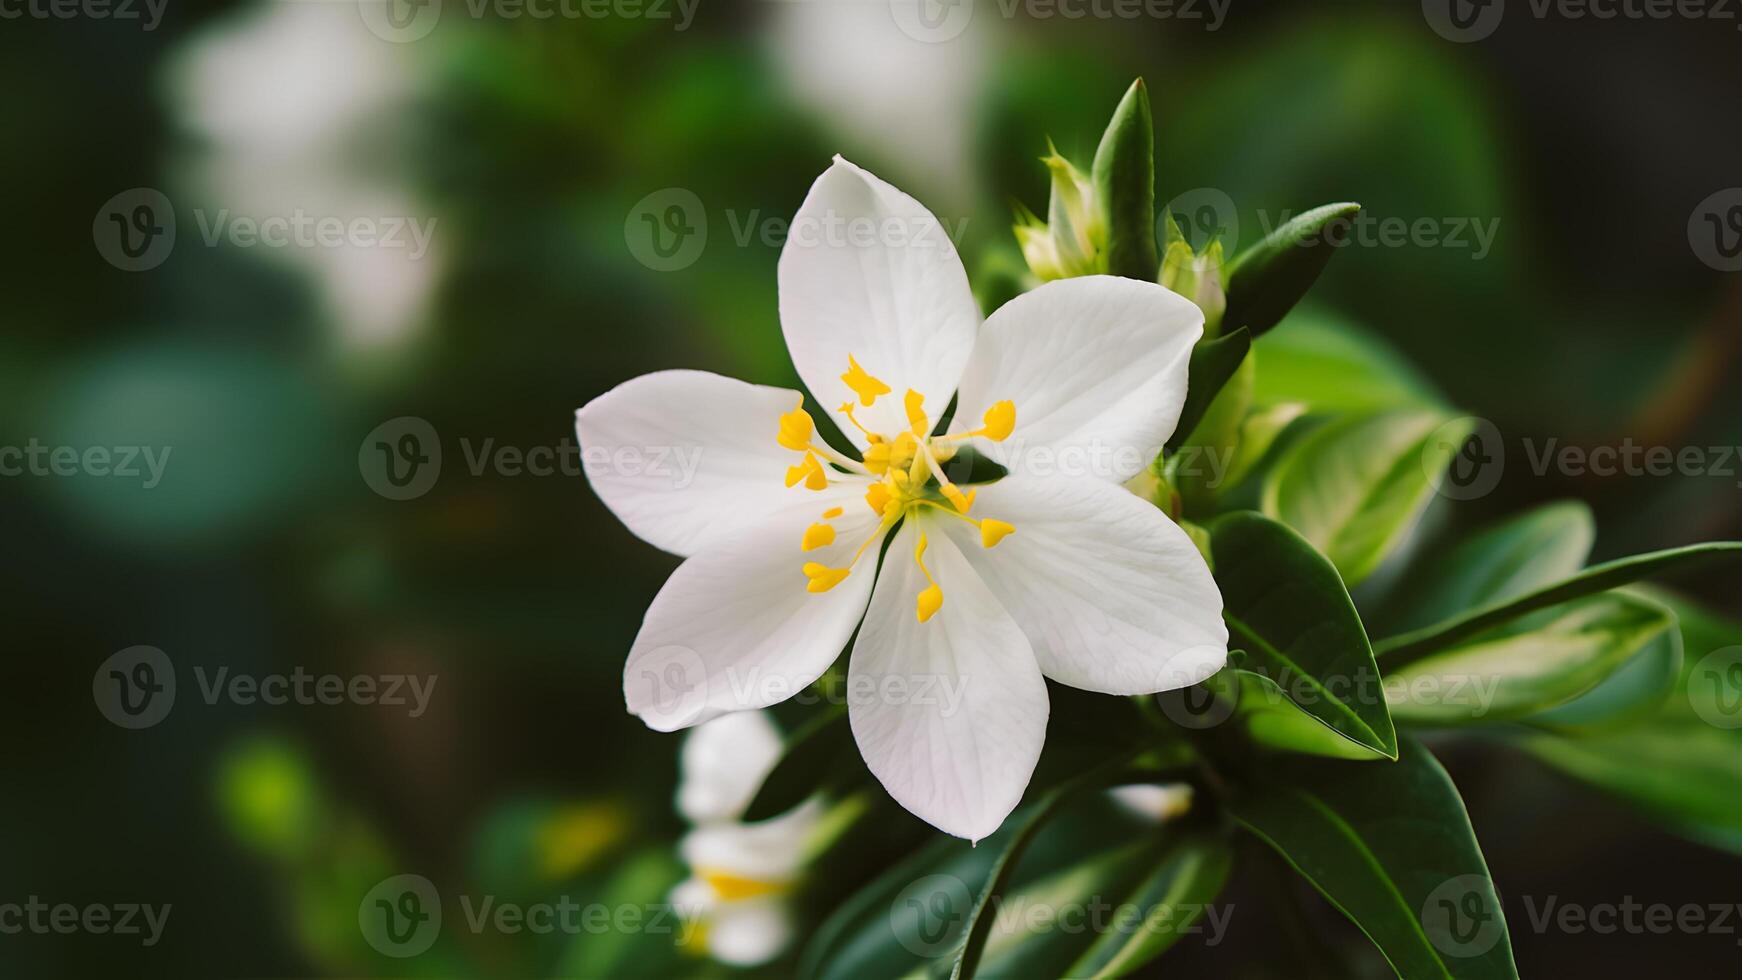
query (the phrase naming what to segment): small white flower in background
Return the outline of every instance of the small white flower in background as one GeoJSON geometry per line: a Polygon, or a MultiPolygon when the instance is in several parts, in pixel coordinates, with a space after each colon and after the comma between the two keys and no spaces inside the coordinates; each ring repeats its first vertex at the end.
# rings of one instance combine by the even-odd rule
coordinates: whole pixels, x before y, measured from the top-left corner
{"type": "Polygon", "coordinates": [[[772,721],[762,712],[740,712],[719,717],[696,728],[686,739],[680,761],[679,811],[698,826],[684,837],[679,850],[693,874],[673,891],[671,900],[688,921],[699,923],[690,941],[694,949],[733,966],[754,966],[774,959],[790,945],[796,931],[789,898],[804,869],[808,840],[823,812],[820,803],[812,799],[786,814],[753,825],[739,820],[779,757],[782,743],[772,721]]]}
{"type": "Polygon", "coordinates": [[[397,176],[413,151],[404,124],[435,66],[419,58],[420,46],[384,44],[365,27],[354,3],[269,2],[242,9],[201,30],[174,54],[168,73],[170,100],[179,122],[194,139],[177,169],[195,176],[171,196],[199,207],[204,226],[218,231],[219,222],[306,218],[369,222],[388,243],[251,248],[253,256],[293,268],[310,278],[348,343],[360,347],[391,346],[410,337],[423,323],[441,274],[441,245],[433,211],[397,176]]]}
{"type": "Polygon", "coordinates": [[[852,732],[871,771],[901,805],[946,832],[977,841],[996,830],[1024,793],[1041,750],[1050,707],[1043,678],[1107,695],[1147,694],[1196,684],[1225,665],[1227,637],[1218,589],[1186,532],[1121,486],[1152,460],[1175,426],[1185,397],[1188,356],[1201,331],[1202,314],[1192,303],[1157,284],[1101,275],[1046,282],[981,320],[959,258],[931,212],[892,186],[837,156],[803,202],[778,267],[783,334],[800,375],[819,400],[836,410],[859,460],[823,445],[797,391],[753,385],[699,371],[663,371],[626,382],[579,410],[576,430],[589,460],[588,477],[601,498],[638,537],[685,558],[650,606],[625,666],[627,707],[656,729],[671,730],[785,700],[819,678],[857,628],[846,684],[852,732]],[[1006,464],[1009,474],[995,483],[963,488],[948,479],[942,464],[968,444],[1006,464]],[[689,469],[627,464],[656,452],[694,463],[689,469]],[[947,435],[935,431],[953,397],[957,406],[947,435]]]}
{"type": "Polygon", "coordinates": [[[1194,798],[1193,786],[1185,783],[1147,784],[1122,786],[1111,789],[1109,793],[1118,804],[1132,814],[1159,823],[1178,818],[1189,812],[1194,798]]]}

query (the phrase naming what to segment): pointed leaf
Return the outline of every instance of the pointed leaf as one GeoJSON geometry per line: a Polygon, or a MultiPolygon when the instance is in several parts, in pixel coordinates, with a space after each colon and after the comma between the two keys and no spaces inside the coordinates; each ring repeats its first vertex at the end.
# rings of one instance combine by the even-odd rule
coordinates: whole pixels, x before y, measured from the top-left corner
{"type": "Polygon", "coordinates": [[[792,732],[785,741],[781,757],[764,781],[741,818],[747,822],[756,822],[782,814],[802,803],[822,786],[835,761],[853,746],[845,708],[836,704],[813,716],[792,732]]]}
{"type": "Polygon", "coordinates": [[[1742,542],[1712,542],[1633,556],[1597,565],[1559,582],[1515,598],[1474,609],[1434,625],[1382,641],[1376,649],[1389,671],[1533,612],[1658,575],[1683,571],[1721,558],[1742,555],[1742,542]]]}
{"type": "Polygon", "coordinates": [[[1360,765],[1324,760],[1295,760],[1269,768],[1229,805],[1235,818],[1283,857],[1372,940],[1400,977],[1410,980],[1517,980],[1517,971],[1496,891],[1458,792],[1436,760],[1413,739],[1403,739],[1397,762],[1360,765]]]}
{"type": "Polygon", "coordinates": [[[1210,526],[1215,578],[1224,598],[1224,616],[1230,628],[1230,645],[1247,651],[1245,667],[1268,678],[1302,709],[1343,738],[1393,759],[1397,753],[1396,733],[1379,689],[1379,675],[1363,626],[1335,568],[1294,531],[1257,513],[1237,512],[1223,516],[1210,526]]]}
{"type": "Polygon", "coordinates": [[[1228,328],[1247,327],[1256,338],[1275,326],[1306,294],[1346,237],[1354,215],[1361,209],[1358,203],[1339,203],[1321,206],[1290,219],[1231,262],[1226,269],[1226,306],[1223,321],[1228,328]]]}
{"type": "Polygon", "coordinates": [[[1105,209],[1108,225],[1108,270],[1111,274],[1154,282],[1160,269],[1155,236],[1154,195],[1155,178],[1153,120],[1146,87],[1140,77],[1128,89],[1115,111],[1097,149],[1091,169],[1096,196],[1105,209]]]}
{"type": "Polygon", "coordinates": [[[1189,362],[1187,396],[1176,428],[1166,447],[1171,454],[1188,441],[1216,397],[1240,367],[1250,348],[1250,336],[1242,329],[1199,343],[1192,351],[1189,362]]]}
{"type": "Polygon", "coordinates": [[[1658,638],[1675,629],[1675,617],[1669,610],[1648,600],[1612,592],[1571,602],[1415,661],[1387,673],[1385,691],[1393,718],[1417,724],[1452,725],[1489,722],[1526,716],[1566,702],[1591,690],[1658,638]]]}
{"type": "Polygon", "coordinates": [[[1155,863],[1152,871],[1121,905],[1143,910],[1144,917],[1125,928],[1113,928],[1102,935],[1064,975],[1102,980],[1127,975],[1164,953],[1184,934],[1220,892],[1226,882],[1232,863],[1232,847],[1220,837],[1198,834],[1173,842],[1155,863]]]}

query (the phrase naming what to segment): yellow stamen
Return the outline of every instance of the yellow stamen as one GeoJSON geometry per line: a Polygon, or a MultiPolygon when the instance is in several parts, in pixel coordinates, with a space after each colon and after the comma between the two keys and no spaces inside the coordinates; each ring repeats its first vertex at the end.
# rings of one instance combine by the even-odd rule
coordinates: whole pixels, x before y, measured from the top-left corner
{"type": "Polygon", "coordinates": [[[808,413],[803,410],[802,405],[789,413],[780,416],[777,442],[784,448],[800,452],[807,451],[814,431],[814,423],[808,413]]]}
{"type": "Polygon", "coordinates": [[[989,549],[994,547],[1005,537],[1014,532],[1014,526],[1008,523],[987,517],[979,522],[983,547],[989,549]]]}
{"type": "Polygon", "coordinates": [[[883,441],[881,436],[866,429],[855,417],[853,404],[849,401],[842,404],[837,411],[845,415],[851,424],[867,437],[868,442],[875,444],[883,441]]]}
{"type": "Polygon", "coordinates": [[[941,590],[924,565],[923,557],[928,545],[926,534],[921,533],[915,550],[914,560],[929,584],[916,598],[916,615],[919,622],[927,622],[941,607],[944,598],[941,590]]]}
{"type": "Polygon", "coordinates": [[[788,891],[787,883],[760,880],[713,868],[696,868],[696,876],[710,886],[722,901],[729,902],[788,891]]]}
{"type": "Polygon", "coordinates": [[[890,393],[892,389],[886,384],[866,372],[850,354],[849,356],[850,371],[840,376],[843,383],[857,394],[862,404],[868,407],[872,405],[877,397],[890,393]]]}
{"type": "Polygon", "coordinates": [[[940,486],[940,490],[943,494],[956,508],[960,512],[966,514],[972,505],[972,498],[962,492],[959,488],[952,484],[945,484],[940,486]]]}
{"type": "Polygon", "coordinates": [[[905,411],[911,427],[912,434],[916,436],[925,436],[929,430],[928,420],[923,408],[924,398],[922,394],[910,388],[904,398],[905,411]]]}
{"type": "Polygon", "coordinates": [[[841,517],[844,513],[844,508],[837,506],[829,509],[824,512],[822,516],[824,520],[831,520],[841,517]]]}
{"type": "Polygon", "coordinates": [[[890,464],[891,446],[886,443],[876,443],[869,446],[863,454],[863,461],[866,468],[875,475],[881,475],[887,471],[890,464]]]}
{"type": "Polygon", "coordinates": [[[819,563],[809,562],[802,566],[803,574],[808,578],[807,591],[813,593],[821,593],[829,591],[850,575],[851,568],[830,568],[819,563]]]}
{"type": "Polygon", "coordinates": [[[785,479],[786,487],[793,487],[802,480],[807,488],[813,490],[822,490],[828,488],[828,475],[814,453],[807,452],[803,462],[797,465],[788,467],[785,479]]]}
{"type": "Polygon", "coordinates": [[[801,544],[801,551],[808,552],[832,544],[836,538],[835,530],[831,525],[824,523],[813,523],[804,533],[801,544]]]}

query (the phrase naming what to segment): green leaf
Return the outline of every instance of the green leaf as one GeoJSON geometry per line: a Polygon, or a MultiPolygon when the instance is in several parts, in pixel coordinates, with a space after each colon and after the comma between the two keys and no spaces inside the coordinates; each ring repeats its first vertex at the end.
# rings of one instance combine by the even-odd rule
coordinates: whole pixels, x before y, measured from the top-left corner
{"type": "Polygon", "coordinates": [[[1250,349],[1250,335],[1242,329],[1201,342],[1192,351],[1189,362],[1187,396],[1173,435],[1168,442],[1167,451],[1173,453],[1189,440],[1217,396],[1240,367],[1250,349]]]}
{"type": "Polygon", "coordinates": [[[1223,838],[1201,834],[1184,837],[1170,844],[1141,884],[1121,903],[1144,911],[1144,917],[1127,928],[1115,928],[1102,934],[1064,976],[1100,979],[1124,976],[1155,959],[1173,945],[1186,931],[1225,885],[1232,863],[1232,848],[1223,838]]]}
{"type": "MultiPolygon", "coordinates": [[[[1305,413],[1307,407],[1303,403],[1285,402],[1251,412],[1242,420],[1236,443],[1236,452],[1223,477],[1223,488],[1237,487],[1254,470],[1288,427],[1305,413]]],[[[1247,363],[1256,364],[1256,355],[1249,355],[1247,363]]]]}
{"type": "Polygon", "coordinates": [[[1413,406],[1445,409],[1446,401],[1416,367],[1379,337],[1321,311],[1302,309],[1254,343],[1264,367],[1256,380],[1254,399],[1259,407],[1299,402],[1318,414],[1365,412],[1413,406]]]}
{"type": "Polygon", "coordinates": [[[845,706],[832,705],[808,719],[786,738],[780,759],[765,779],[741,818],[747,822],[761,821],[786,812],[802,803],[823,785],[835,761],[853,745],[845,706]]]}
{"type": "Polygon", "coordinates": [[[1589,507],[1578,501],[1565,501],[1546,505],[1491,526],[1444,551],[1425,557],[1409,570],[1384,620],[1398,631],[1414,629],[1448,619],[1470,609],[1510,599],[1577,573],[1588,557],[1596,532],[1589,507]]]}
{"type": "Polygon", "coordinates": [[[1239,689],[1231,695],[1236,699],[1236,715],[1253,741],[1270,748],[1355,761],[1366,761],[1391,758],[1380,751],[1349,739],[1290,700],[1280,687],[1265,675],[1246,670],[1234,670],[1231,680],[1239,689]]]}
{"type": "Polygon", "coordinates": [[[1393,718],[1418,724],[1457,725],[1518,718],[1561,704],[1591,690],[1660,637],[1675,629],[1675,615],[1659,604],[1618,593],[1609,593],[1570,602],[1387,672],[1385,690],[1393,718]]]}
{"type": "Polygon", "coordinates": [[[1351,220],[1360,209],[1359,203],[1340,203],[1321,206],[1292,218],[1228,264],[1226,271],[1226,307],[1222,320],[1227,328],[1246,327],[1256,338],[1272,328],[1303,298],[1347,236],[1351,220]]]}
{"type": "Polygon", "coordinates": [[[1389,671],[1525,615],[1581,597],[1605,591],[1653,576],[1683,571],[1722,557],[1742,553],[1742,542],[1711,542],[1628,557],[1594,566],[1560,582],[1511,599],[1474,609],[1435,625],[1384,640],[1375,647],[1389,671]]]}
{"type": "Polygon", "coordinates": [[[1474,423],[1449,421],[1443,414],[1422,410],[1402,410],[1341,418],[1312,431],[1290,447],[1265,480],[1261,507],[1267,515],[1289,524],[1333,562],[1346,583],[1357,584],[1376,569],[1403,540],[1434,493],[1434,482],[1474,423]]]}
{"type": "Polygon", "coordinates": [[[1155,184],[1153,120],[1146,87],[1140,77],[1131,85],[1114,112],[1098,146],[1090,171],[1096,196],[1105,208],[1108,226],[1107,247],[1108,270],[1111,274],[1152,282],[1158,277],[1159,261],[1155,236],[1154,188],[1155,184]]]}
{"type": "Polygon", "coordinates": [[[1105,781],[1114,769],[1127,761],[1120,757],[1047,792],[1027,813],[999,854],[969,914],[968,921],[950,976],[952,980],[972,980],[978,969],[996,918],[996,908],[1011,880],[1022,857],[1040,831],[1066,801],[1080,791],[1105,781]]]}
{"type": "Polygon", "coordinates": [[[1354,765],[1326,760],[1296,760],[1270,767],[1229,804],[1233,816],[1292,865],[1373,941],[1400,977],[1410,980],[1517,978],[1501,906],[1460,797],[1440,764],[1414,740],[1405,738],[1395,764],[1354,765]]]}
{"type": "Polygon", "coordinates": [[[1735,803],[1742,795],[1742,666],[1742,625],[1720,618],[1685,600],[1654,589],[1647,594],[1676,613],[1686,654],[1671,693],[1649,716],[1630,725],[1581,734],[1533,734],[1514,741],[1541,761],[1629,803],[1672,830],[1709,845],[1742,854],[1742,811],[1735,803]]]}
{"type": "Polygon", "coordinates": [[[1645,647],[1592,690],[1562,705],[1530,716],[1527,720],[1531,725],[1550,730],[1572,733],[1609,729],[1629,725],[1655,713],[1675,689],[1684,663],[1684,643],[1680,628],[1670,628],[1652,638],[1645,647]]]}
{"type": "Polygon", "coordinates": [[[1231,646],[1247,651],[1246,666],[1275,683],[1296,705],[1343,738],[1389,758],[1397,757],[1396,733],[1378,687],[1379,675],[1363,626],[1335,568],[1294,531],[1257,513],[1237,512],[1219,518],[1210,526],[1215,578],[1222,593],[1231,646]]]}

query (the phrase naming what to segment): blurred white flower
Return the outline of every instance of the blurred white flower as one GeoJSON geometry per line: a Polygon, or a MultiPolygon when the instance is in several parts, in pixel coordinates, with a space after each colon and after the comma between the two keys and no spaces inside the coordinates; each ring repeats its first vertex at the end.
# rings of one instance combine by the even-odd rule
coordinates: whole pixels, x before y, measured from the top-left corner
{"type": "Polygon", "coordinates": [[[1134,815],[1160,823],[1183,816],[1190,811],[1194,797],[1193,787],[1185,783],[1166,784],[1142,784],[1117,787],[1109,791],[1114,800],[1134,815]]]}
{"type": "Polygon", "coordinates": [[[731,966],[755,966],[775,958],[791,944],[796,930],[789,897],[802,876],[809,840],[822,814],[821,804],[814,799],[783,815],[750,825],[738,821],[781,754],[781,737],[764,711],[727,714],[697,727],[687,738],[680,759],[679,811],[697,825],[681,842],[680,851],[693,875],[675,888],[670,899],[687,921],[699,923],[691,941],[696,949],[731,966]]]}
{"type": "MultiPolygon", "coordinates": [[[[422,89],[426,72],[417,46],[388,44],[367,31],[353,3],[265,2],[229,18],[195,36],[171,61],[166,85],[172,111],[193,139],[183,171],[194,177],[174,195],[200,210],[192,230],[207,236],[221,224],[288,219],[367,221],[385,235],[399,222],[431,227],[437,218],[399,176],[410,155],[404,144],[406,111],[422,89]]],[[[404,340],[423,320],[441,268],[439,233],[420,251],[402,231],[394,247],[347,234],[343,241],[252,247],[254,256],[294,268],[311,278],[346,342],[363,346],[404,340]]]]}
{"type": "Polygon", "coordinates": [[[978,18],[957,35],[934,41],[914,37],[901,28],[893,4],[912,0],[787,0],[776,3],[768,31],[771,57],[789,96],[829,127],[847,149],[862,155],[873,152],[890,161],[912,180],[925,179],[933,196],[951,210],[971,204],[974,184],[973,150],[977,105],[987,87],[994,46],[993,18],[978,18]]]}

